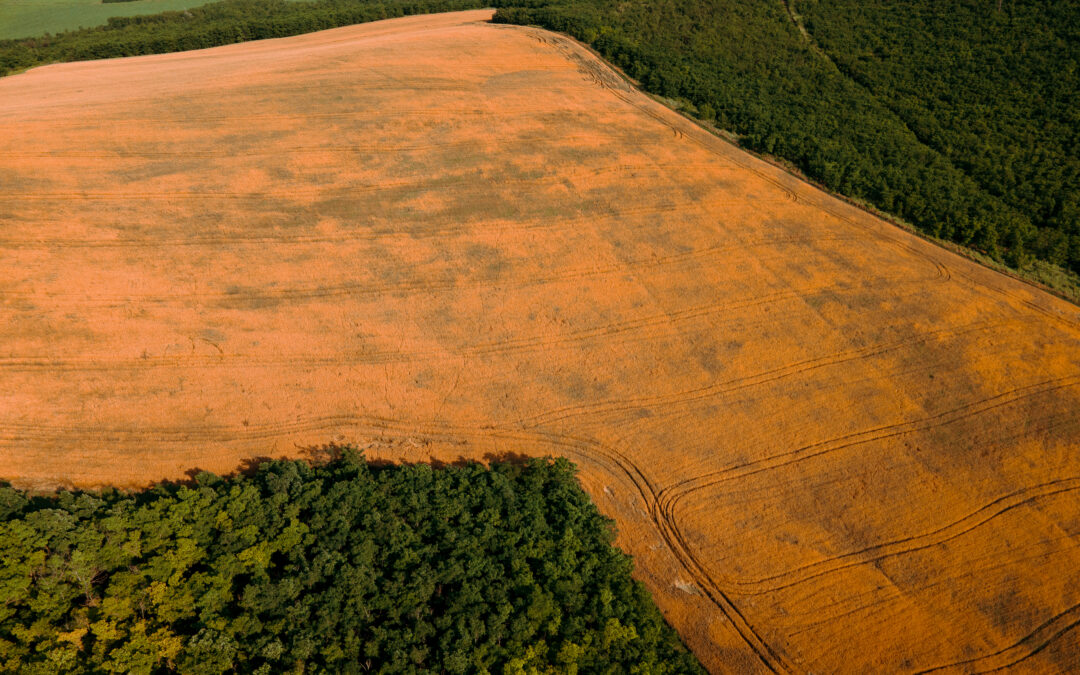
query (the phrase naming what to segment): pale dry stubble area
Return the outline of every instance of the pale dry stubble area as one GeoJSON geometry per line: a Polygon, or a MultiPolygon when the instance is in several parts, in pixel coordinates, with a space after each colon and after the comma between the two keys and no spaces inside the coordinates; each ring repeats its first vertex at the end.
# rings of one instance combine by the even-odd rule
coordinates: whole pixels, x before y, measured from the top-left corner
{"type": "Polygon", "coordinates": [[[22,487],[141,485],[202,469],[229,473],[254,457],[297,457],[324,443],[354,443],[373,457],[453,460],[513,453],[568,456],[600,509],[617,521],[618,541],[668,618],[707,667],[717,672],[1066,671],[1080,660],[1080,309],[1046,293],[973,264],[872,217],[721,141],[632,89],[583,49],[551,32],[487,24],[491,11],[417,17],[189,53],[51,66],[0,79],[0,477],[22,487]]]}

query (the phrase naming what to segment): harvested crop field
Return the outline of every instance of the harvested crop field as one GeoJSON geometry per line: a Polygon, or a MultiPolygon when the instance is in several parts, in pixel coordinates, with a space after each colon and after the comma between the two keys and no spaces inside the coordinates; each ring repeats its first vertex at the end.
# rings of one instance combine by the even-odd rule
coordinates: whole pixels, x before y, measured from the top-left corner
{"type": "Polygon", "coordinates": [[[579,464],[585,488],[619,527],[619,539],[664,612],[702,661],[714,671],[985,671],[1008,666],[1046,673],[1080,664],[1080,309],[924,242],[728,145],[638,93],[571,41],[543,31],[486,24],[487,11],[404,19],[197,52],[52,66],[0,80],[0,476],[22,487],[139,485],[201,469],[227,472],[258,456],[302,456],[323,443],[356,443],[372,457],[449,460],[512,453],[565,455],[579,464]]]}

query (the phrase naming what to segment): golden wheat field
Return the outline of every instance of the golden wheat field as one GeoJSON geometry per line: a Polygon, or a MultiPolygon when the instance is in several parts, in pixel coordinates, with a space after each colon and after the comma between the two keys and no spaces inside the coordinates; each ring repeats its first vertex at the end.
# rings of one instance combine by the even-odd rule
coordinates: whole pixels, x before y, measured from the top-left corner
{"type": "Polygon", "coordinates": [[[540,30],[492,25],[483,11],[402,19],[196,52],[49,66],[0,80],[0,477],[22,487],[140,485],[201,469],[227,473],[259,457],[303,456],[324,443],[355,443],[371,456],[415,461],[523,454],[568,456],[600,509],[617,521],[619,545],[635,557],[636,572],[693,651],[714,672],[1067,671],[1080,660],[1080,308],[925,242],[740,151],[639,93],[573,41],[540,30]]]}

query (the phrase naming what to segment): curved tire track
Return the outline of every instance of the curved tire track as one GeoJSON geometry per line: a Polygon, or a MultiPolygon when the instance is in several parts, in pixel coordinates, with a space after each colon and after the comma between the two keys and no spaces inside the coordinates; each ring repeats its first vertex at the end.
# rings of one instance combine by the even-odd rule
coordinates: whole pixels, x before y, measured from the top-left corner
{"type": "Polygon", "coordinates": [[[1040,653],[1053,643],[1080,626],[1080,604],[1075,604],[1050,618],[1035,629],[1008,647],[983,656],[932,667],[924,670],[918,671],[917,675],[948,670],[960,669],[970,673],[990,673],[1009,669],[1040,653]]]}
{"type": "Polygon", "coordinates": [[[1009,512],[1049,497],[1080,491],[1080,477],[1070,477],[1029,486],[997,498],[965,516],[932,530],[909,536],[898,538],[827,558],[774,575],[754,580],[734,580],[726,582],[740,587],[738,595],[757,595],[785,589],[825,575],[868,564],[884,559],[908,554],[934,547],[963,536],[1009,512]]]}
{"type": "Polygon", "coordinates": [[[394,419],[367,415],[335,415],[303,418],[288,423],[245,425],[209,425],[201,427],[169,428],[95,427],[92,431],[78,425],[47,425],[0,421],[0,441],[13,443],[62,437],[78,442],[80,438],[113,445],[180,444],[188,446],[193,442],[210,443],[234,443],[238,440],[252,442],[341,427],[360,429],[372,436],[428,439],[456,444],[494,440],[528,443],[555,448],[556,454],[576,457],[628,482],[644,506],[661,537],[692,580],[727,619],[768,671],[783,674],[793,670],[783,657],[772,649],[713,579],[685,542],[675,538],[657,510],[657,487],[640,466],[619,450],[593,439],[562,433],[537,430],[533,431],[494,426],[430,425],[407,424],[394,419]]]}
{"type": "Polygon", "coordinates": [[[968,403],[943,412],[916,420],[881,426],[817,442],[789,451],[747,462],[685,480],[668,487],[660,496],[665,512],[672,513],[680,501],[690,494],[721,483],[772,470],[848,448],[923,431],[957,422],[1007,406],[1020,401],[1056,391],[1073,388],[1080,384],[1080,375],[1057,378],[1008,390],[993,396],[968,403]]]}
{"type": "MultiPolygon", "coordinates": [[[[713,398],[743,389],[802,374],[817,369],[869,358],[891,352],[944,335],[958,335],[1000,327],[1009,323],[1021,323],[1020,322],[979,322],[954,328],[931,331],[906,339],[838,352],[787,364],[776,368],[710,385],[671,394],[612,400],[591,404],[570,406],[549,411],[525,419],[526,426],[532,427],[587,415],[621,412],[637,408],[681,408],[692,402],[713,398]]],[[[927,283],[924,278],[917,283],[927,283]]]]}

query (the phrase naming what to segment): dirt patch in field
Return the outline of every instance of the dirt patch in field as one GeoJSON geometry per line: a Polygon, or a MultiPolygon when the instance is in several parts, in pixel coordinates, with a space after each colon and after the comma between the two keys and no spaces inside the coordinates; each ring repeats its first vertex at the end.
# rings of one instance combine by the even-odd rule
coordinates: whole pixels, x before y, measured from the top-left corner
{"type": "Polygon", "coordinates": [[[1080,659],[1080,310],[1037,290],[984,269],[881,222],[731,147],[628,88],[584,51],[549,32],[484,24],[489,11],[404,19],[197,52],[45,67],[0,81],[0,475],[20,485],[139,485],[201,469],[228,472],[254,456],[296,456],[325,442],[358,443],[373,456],[449,460],[510,452],[565,455],[581,465],[582,481],[602,510],[617,520],[620,540],[667,616],[706,664],[715,671],[983,670],[1003,666],[1062,671],[1080,659]]]}

